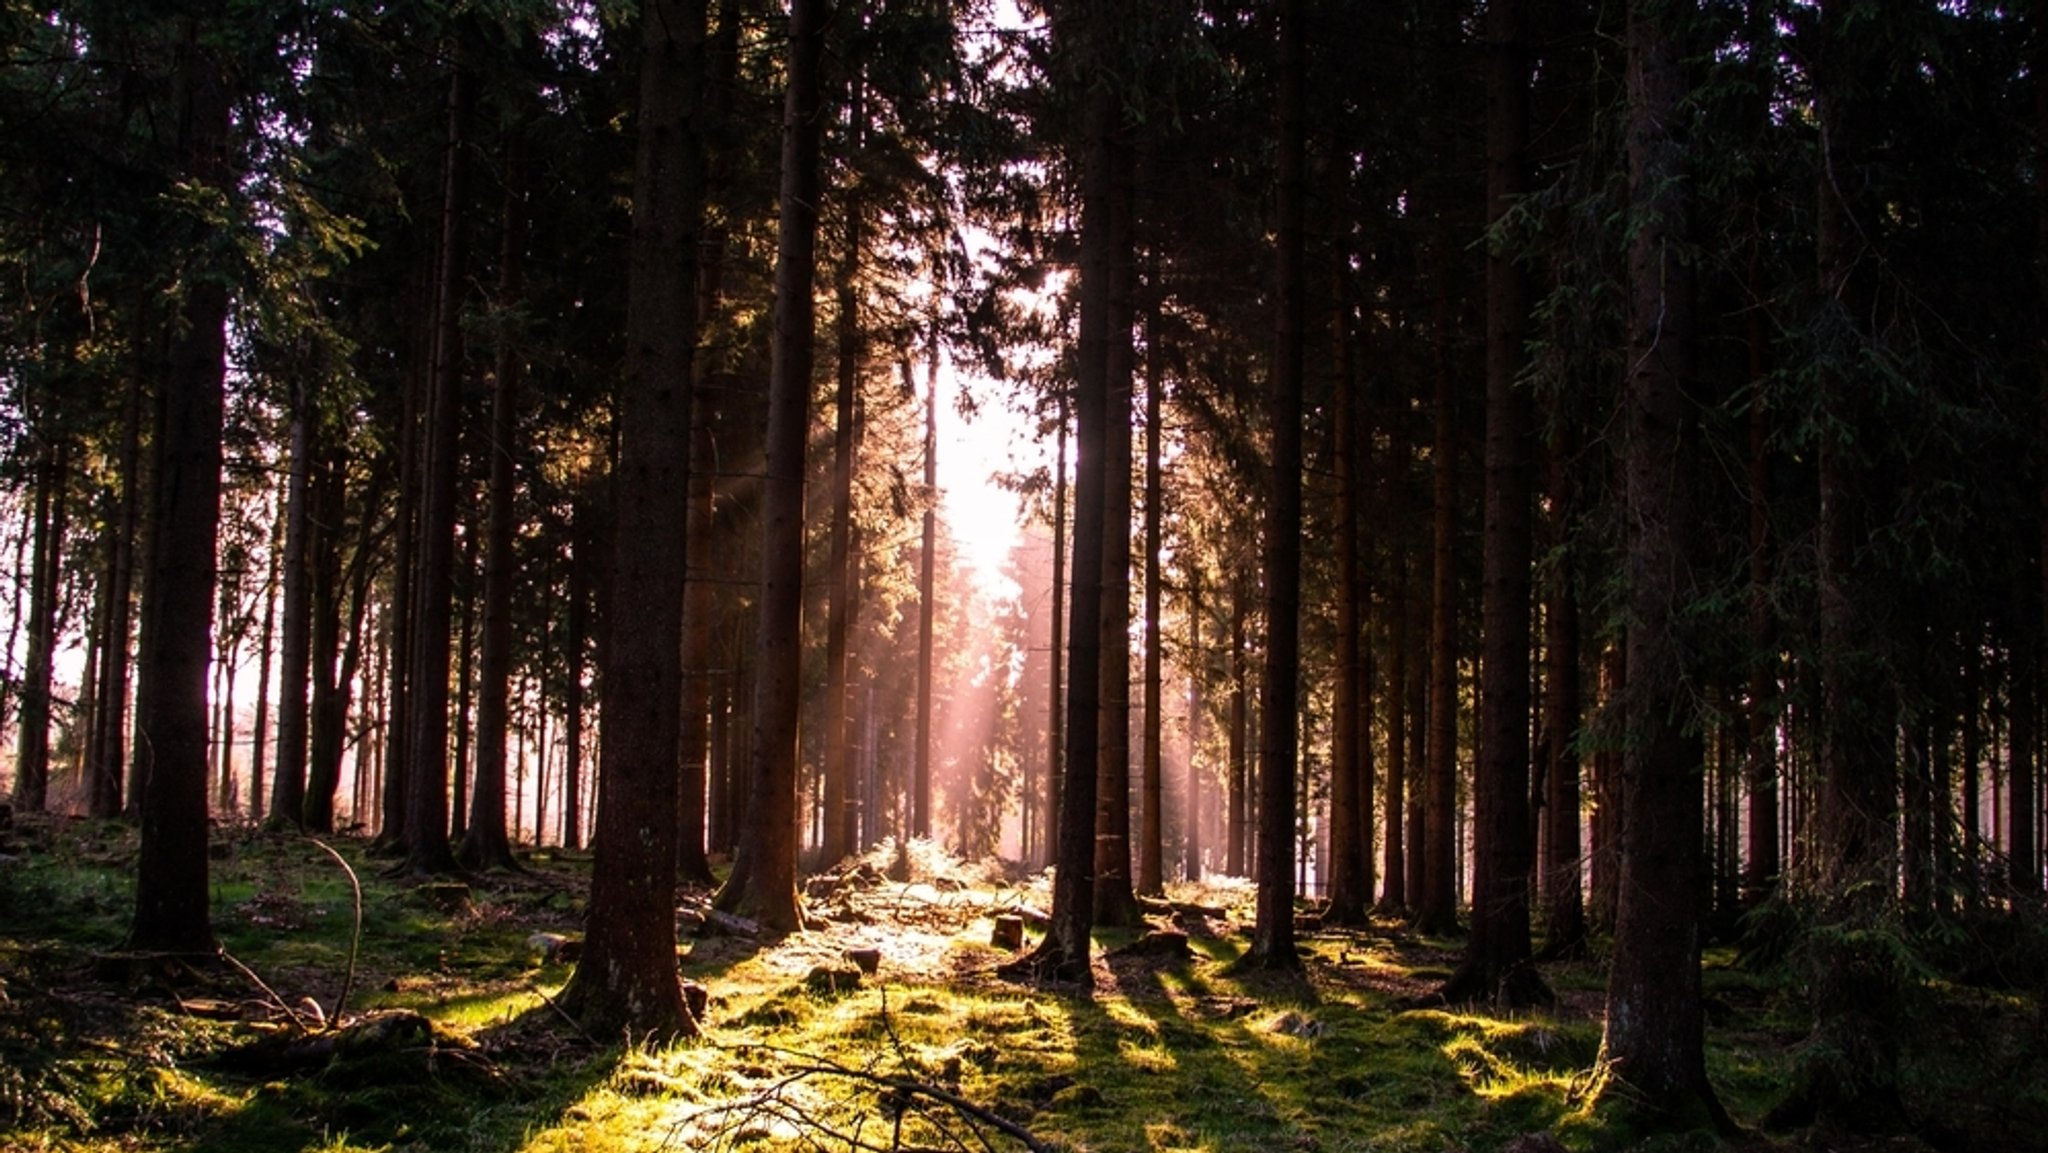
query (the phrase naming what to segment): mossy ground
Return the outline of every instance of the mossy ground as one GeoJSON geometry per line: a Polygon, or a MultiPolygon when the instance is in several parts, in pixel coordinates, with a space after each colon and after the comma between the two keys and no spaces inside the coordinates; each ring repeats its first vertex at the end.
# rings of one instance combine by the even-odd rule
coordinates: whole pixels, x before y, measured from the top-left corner
{"type": "MultiPolygon", "coordinates": [[[[306,1063],[275,1061],[261,1045],[287,1031],[285,1006],[309,1024],[333,1013],[347,969],[353,909],[347,877],[312,843],[245,830],[217,833],[212,916],[223,947],[276,995],[230,967],[184,967],[122,954],[134,843],[120,825],[58,820],[27,824],[0,872],[0,1150],[92,1152],[176,1150],[512,1150],[531,1153],[584,1150],[1022,1148],[998,1123],[1069,1150],[1494,1150],[1539,1132],[1574,1150],[1732,1147],[1709,1133],[1644,1136],[1594,1098],[1603,973],[1593,962],[1545,968],[1559,1003],[1539,1014],[1407,1008],[1454,964],[1456,942],[1414,938],[1396,924],[1306,934],[1303,975],[1228,974],[1244,944],[1251,890],[1231,884],[1183,894],[1227,911],[1223,917],[1180,916],[1191,958],[1115,954],[1136,931],[1101,933],[1092,993],[1008,983],[993,972],[1010,955],[987,945],[995,912],[1044,900],[1043,886],[918,850],[910,883],[883,879],[889,860],[811,892],[822,927],[767,946],[731,937],[682,937],[680,969],[712,991],[702,1040],[664,1048],[582,1035],[550,1003],[570,972],[534,934],[579,934],[589,860],[573,853],[531,856],[525,874],[472,878],[467,901],[391,881],[358,842],[337,843],[364,881],[364,928],[346,1019],[416,1010],[434,1025],[398,1047],[306,1063]],[[856,985],[814,978],[860,947],[875,950],[880,966],[856,985]]],[[[1908,1071],[1918,1133],[1853,1139],[1817,1134],[1753,1135],[1731,1145],[1751,1149],[2043,1148],[2048,1105],[2039,1001],[2016,993],[1940,986],[1908,1071]]],[[[1782,1089],[1807,1026],[1797,988],[1716,952],[1707,957],[1710,1074],[1732,1113],[1746,1123],[1762,1116],[1782,1089]]]]}

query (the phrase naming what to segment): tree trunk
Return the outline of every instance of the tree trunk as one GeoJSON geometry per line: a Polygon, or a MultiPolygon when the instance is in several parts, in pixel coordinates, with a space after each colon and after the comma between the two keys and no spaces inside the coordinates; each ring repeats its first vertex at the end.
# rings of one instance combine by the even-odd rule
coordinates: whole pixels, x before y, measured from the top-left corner
{"type": "MultiPolygon", "coordinates": [[[[69,481],[69,448],[60,431],[44,428],[40,433],[30,530],[34,540],[29,579],[28,646],[21,677],[13,803],[22,812],[41,812],[47,807],[49,776],[49,742],[51,689],[63,568],[62,561],[69,481]]],[[[52,420],[46,411],[43,422],[52,420]]]]}
{"type": "Polygon", "coordinates": [[[1456,585],[1454,572],[1456,416],[1450,349],[1449,290],[1440,272],[1437,293],[1434,439],[1431,453],[1433,514],[1432,575],[1428,640],[1428,704],[1425,718],[1427,758],[1423,766],[1422,817],[1418,851],[1421,866],[1419,899],[1414,903],[1415,925],[1421,932],[1441,934],[1455,929],[1457,845],[1454,828],[1456,801],[1456,585]]]}
{"type": "Polygon", "coordinates": [[[1226,789],[1226,873],[1237,878],[1247,874],[1247,812],[1249,701],[1249,592],[1247,579],[1240,573],[1233,577],[1230,607],[1232,632],[1229,665],[1230,686],[1227,710],[1227,753],[1228,759],[1226,789]]]}
{"type": "Polygon", "coordinates": [[[344,465],[337,447],[320,464],[310,513],[317,526],[309,535],[311,576],[310,643],[311,697],[306,717],[303,792],[299,823],[310,832],[332,833],[335,801],[339,780],[343,718],[335,715],[337,696],[345,697],[347,686],[336,676],[342,637],[342,589],[340,524],[344,511],[344,465]]]}
{"type": "Polygon", "coordinates": [[[1331,419],[1336,496],[1335,676],[1332,727],[1330,798],[1330,861],[1326,922],[1356,926],[1365,923],[1372,898],[1372,785],[1366,768],[1370,762],[1370,681],[1367,674],[1370,646],[1362,642],[1367,607],[1359,555],[1361,545],[1358,508],[1363,476],[1357,457],[1361,442],[1356,390],[1359,384],[1351,359],[1348,314],[1350,305],[1341,290],[1348,268],[1340,268],[1335,282],[1339,287],[1333,347],[1339,369],[1331,419]]]}
{"type": "Polygon", "coordinates": [[[93,817],[112,818],[122,813],[126,760],[134,573],[144,485],[142,447],[143,393],[142,373],[131,374],[124,391],[118,520],[112,532],[108,563],[108,608],[100,650],[101,668],[95,680],[99,698],[94,704],[88,761],[90,777],[88,811],[93,817]]]}
{"type": "Polygon", "coordinates": [[[293,388],[282,569],[283,605],[276,753],[270,815],[273,822],[298,828],[305,820],[306,768],[311,668],[313,521],[310,505],[314,498],[311,479],[316,451],[316,420],[309,382],[297,382],[293,388]]]}
{"type": "MultiPolygon", "coordinates": [[[[1493,1000],[1516,1006],[1550,999],[1548,991],[1527,963],[1531,953],[1529,894],[1534,857],[1530,811],[1531,471],[1533,417],[1528,393],[1516,384],[1523,363],[1530,294],[1529,278],[1495,237],[1487,257],[1486,377],[1481,680],[1478,754],[1474,772],[1471,930],[1462,962],[1441,991],[1450,1001],[1493,1000]]],[[[1487,7],[1487,219],[1497,229],[1527,188],[1526,165],[1529,73],[1520,6],[1515,0],[1492,0],[1487,7]]]]}
{"type": "Polygon", "coordinates": [[[1106,350],[1107,404],[1104,455],[1105,488],[1099,706],[1095,722],[1099,746],[1095,844],[1094,923],[1107,926],[1134,925],[1140,916],[1132,886],[1130,830],[1130,697],[1131,537],[1134,347],[1134,177],[1129,138],[1112,124],[1109,198],[1109,325],[1106,350]]]}
{"type": "MultiPolygon", "coordinates": [[[[1751,650],[1748,673],[1746,772],[1749,793],[1748,818],[1749,852],[1745,880],[1749,902],[1764,900],[1775,888],[1780,870],[1777,741],[1778,662],[1771,599],[1772,571],[1770,517],[1771,450],[1769,409],[1760,399],[1751,403],[1748,418],[1749,583],[1748,627],[1751,650]]],[[[1764,352],[1767,345],[1766,318],[1762,309],[1750,309],[1747,335],[1749,380],[1762,381],[1764,373],[1764,352]]],[[[1761,293],[1754,271],[1760,254],[1751,252],[1751,293],[1761,293]]]]}
{"type": "MultiPolygon", "coordinates": [[[[249,810],[252,815],[265,813],[266,752],[270,737],[271,685],[275,643],[277,596],[281,576],[283,516],[274,516],[268,551],[268,568],[262,588],[263,612],[258,643],[257,697],[252,737],[251,780],[249,810]]],[[[359,814],[362,800],[359,792],[355,803],[359,814]]]]}
{"type": "Polygon", "coordinates": [[[1582,648],[1577,583],[1571,539],[1579,498],[1572,474],[1579,445],[1569,419],[1558,420],[1547,452],[1551,545],[1558,559],[1551,566],[1545,592],[1543,737],[1544,777],[1542,890],[1547,923],[1543,954],[1548,960],[1583,957],[1587,944],[1581,877],[1581,767],[1579,743],[1582,710],[1580,693],[1582,648]]]}
{"type": "Polygon", "coordinates": [[[1189,624],[1188,701],[1188,719],[1185,814],[1186,844],[1184,880],[1200,882],[1204,875],[1202,828],[1204,819],[1203,798],[1207,783],[1201,768],[1207,705],[1205,699],[1207,658],[1203,648],[1202,623],[1204,609],[1201,566],[1197,563],[1189,568],[1187,597],[1187,615],[1189,624]]]}
{"type": "MultiPolygon", "coordinates": [[[[832,516],[829,533],[824,755],[821,786],[824,813],[821,861],[830,868],[854,851],[857,841],[858,796],[851,783],[848,657],[857,563],[852,546],[853,483],[855,471],[855,410],[863,356],[859,285],[863,206],[851,182],[843,198],[844,249],[835,276],[837,354],[832,471],[832,516]]],[[[847,114],[851,149],[856,156],[861,146],[866,109],[858,65],[849,83],[847,114]]]]}
{"type": "Polygon", "coordinates": [[[922,518],[918,584],[919,596],[919,617],[916,722],[913,774],[911,788],[911,835],[921,838],[931,837],[933,695],[936,596],[935,563],[937,544],[937,363],[938,351],[935,340],[931,351],[933,371],[927,381],[924,440],[924,488],[926,504],[922,518]]]}
{"type": "MultiPolygon", "coordinates": [[[[1116,97],[1107,83],[1092,83],[1085,98],[1080,165],[1082,198],[1080,247],[1079,320],[1075,398],[1077,461],[1072,559],[1070,664],[1066,696],[1065,763],[1061,791],[1051,920],[1041,945],[1017,965],[1021,971],[1090,986],[1098,770],[1105,523],[1106,519],[1111,307],[1111,137],[1118,110],[1116,97]]],[[[1106,63],[1121,4],[1055,5],[1054,43],[1071,46],[1077,62],[1106,63]]]]}
{"type": "MultiPolygon", "coordinates": [[[[486,448],[489,460],[482,608],[483,623],[478,675],[472,807],[457,858],[467,869],[520,869],[512,851],[505,810],[506,757],[513,658],[513,590],[518,559],[515,550],[517,487],[515,468],[519,431],[517,415],[524,360],[512,334],[501,334],[493,381],[490,434],[486,448]]],[[[523,268],[527,241],[526,162],[523,125],[515,124],[508,130],[498,292],[500,310],[518,309],[524,293],[523,268]]]]}
{"type": "Polygon", "coordinates": [[[689,478],[689,424],[697,328],[695,270],[705,188],[700,102],[706,18],[705,0],[657,0],[643,12],[639,116],[628,290],[626,378],[622,384],[607,621],[614,623],[601,647],[602,732],[594,858],[585,949],[560,1002],[592,1035],[674,1036],[698,1032],[684,1001],[675,962],[674,899],[682,623],[687,517],[682,495],[689,478]]]}
{"type": "Polygon", "coordinates": [[[1055,463],[1051,626],[1050,633],[1050,670],[1048,732],[1048,760],[1044,804],[1044,862],[1050,863],[1057,851],[1064,765],[1064,736],[1065,698],[1063,693],[1065,652],[1066,567],[1068,500],[1069,393],[1061,388],[1057,402],[1056,458],[1055,463]]]}
{"type": "Polygon", "coordinates": [[[1163,691],[1163,659],[1161,554],[1161,515],[1164,496],[1161,457],[1161,395],[1163,387],[1158,310],[1157,272],[1155,267],[1147,291],[1145,378],[1146,411],[1144,538],[1144,723],[1141,762],[1141,821],[1138,850],[1137,890],[1141,895],[1157,897],[1164,894],[1162,725],[1163,691]]]}
{"type": "MultiPolygon", "coordinates": [[[[207,777],[207,693],[220,500],[228,295],[225,278],[190,274],[172,326],[158,412],[157,461],[150,572],[143,591],[146,644],[139,663],[140,838],[136,877],[136,910],[127,945],[132,949],[212,955],[216,946],[209,919],[207,777]]],[[[227,156],[231,106],[225,64],[206,46],[217,4],[182,20],[175,84],[180,165],[185,178],[230,196],[227,156]]],[[[197,262],[209,239],[199,235],[184,258],[197,262]]]]}
{"type": "Polygon", "coordinates": [[[449,755],[451,632],[455,577],[455,539],[464,344],[460,314],[467,284],[468,121],[472,114],[474,78],[460,60],[449,77],[439,259],[436,273],[433,371],[423,417],[422,480],[408,697],[409,729],[406,759],[406,870],[416,875],[446,874],[457,870],[449,835],[449,755]]]}
{"type": "MultiPolygon", "coordinates": [[[[1894,751],[1896,700],[1877,632],[1892,616],[1868,552],[1877,485],[1863,439],[1877,429],[1872,382],[1839,362],[1820,365],[1818,410],[1827,418],[1816,453],[1820,505],[1816,580],[1819,605],[1819,788],[1811,828],[1814,852],[1810,865],[1815,939],[1809,988],[1814,1010],[1814,1036],[1791,1093],[1775,1112],[1780,1119],[1812,1117],[1824,1124],[1889,1129],[1904,1119],[1898,1095],[1899,979],[1882,939],[1897,880],[1897,781],[1894,751]]],[[[1854,15],[1832,0],[1820,7],[1820,51],[1813,70],[1822,155],[1817,189],[1816,238],[1819,288],[1842,327],[1863,342],[1873,295],[1854,205],[1846,203],[1868,166],[1869,112],[1850,91],[1870,81],[1868,13],[1854,15]]]]}
{"type": "Polygon", "coordinates": [[[794,0],[790,15],[788,80],[783,119],[780,202],[762,537],[762,578],[759,612],[751,779],[746,825],[733,872],[717,900],[720,910],[745,915],[779,932],[800,929],[804,921],[795,886],[798,841],[797,752],[801,683],[804,481],[815,328],[813,289],[820,176],[819,150],[822,113],[821,57],[828,7],[824,0],[794,0]]]}
{"type": "Polygon", "coordinates": [[[1633,230],[1628,262],[1630,340],[1623,400],[1626,459],[1628,630],[1624,771],[1627,785],[1618,916],[1607,994],[1602,1057],[1614,1074],[1607,1090],[1666,1125],[1728,1124],[1705,1074],[1700,980],[1702,739],[1687,700],[1699,673],[1688,613],[1698,594],[1692,568],[1695,507],[1691,477],[1699,451],[1696,446],[1693,266],[1676,255],[1687,245],[1690,209],[1680,106],[1685,90],[1671,12],[1682,5],[1635,0],[1627,20],[1629,187],[1633,230]]]}
{"type": "Polygon", "coordinates": [[[1272,453],[1264,561],[1267,622],[1265,677],[1261,699],[1262,756],[1259,768],[1259,826],[1256,919],[1246,963],[1272,968],[1299,968],[1294,942],[1293,827],[1296,803],[1299,692],[1302,498],[1302,435],[1305,326],[1304,223],[1304,86],[1305,61],[1304,0],[1283,0],[1280,7],[1279,180],[1275,350],[1267,400],[1272,453]]]}

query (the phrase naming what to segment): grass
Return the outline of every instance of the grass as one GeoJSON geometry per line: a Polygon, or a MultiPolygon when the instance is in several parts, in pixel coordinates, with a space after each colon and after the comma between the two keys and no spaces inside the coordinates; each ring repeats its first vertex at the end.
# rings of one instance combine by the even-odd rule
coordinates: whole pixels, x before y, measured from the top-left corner
{"type": "MultiPolygon", "coordinates": [[[[713,992],[702,1040],[670,1047],[592,1043],[549,1004],[571,973],[528,938],[578,932],[588,859],[555,852],[520,876],[480,878],[457,907],[385,879],[359,843],[338,844],[364,882],[362,949],[347,1015],[414,1010],[434,1029],[392,1050],[293,1066],[250,1056],[281,1030],[282,1011],[236,973],[159,971],[120,952],[130,893],[131,835],[119,825],[56,821],[25,826],[26,851],[0,867],[0,1148],[36,1153],[518,1151],[718,1149],[982,1148],[1015,1149],[994,1118],[1065,1150],[1498,1150],[1525,1133],[1548,1133],[1570,1150],[1717,1148],[1711,1133],[1641,1137],[1594,1096],[1603,972],[1587,961],[1545,968],[1561,999],[1554,1011],[1514,1014],[1406,1007],[1454,964],[1456,941],[1411,938],[1396,925],[1307,936],[1303,976],[1229,973],[1244,944],[1240,912],[1191,934],[1191,959],[1100,956],[1092,995],[1006,983],[992,973],[1006,955],[986,945],[993,907],[1044,898],[991,870],[953,864],[919,846],[921,870],[965,875],[967,887],[865,883],[815,895],[837,922],[765,948],[727,938],[684,938],[680,967],[713,992]],[[805,980],[858,944],[882,950],[880,972],[848,990],[805,980]],[[971,1118],[907,1084],[947,1095],[977,1110],[971,1118]]],[[[2035,997],[1946,985],[1929,993],[1945,1013],[1913,1045],[1909,1076],[1922,1129],[1867,1148],[2038,1148],[2048,1107],[2035,997]]],[[[354,919],[347,879],[314,845],[240,830],[219,834],[211,915],[223,945],[301,1015],[334,1012],[354,919]]],[[[1708,954],[1709,1074],[1736,1117],[1753,1123],[1782,1091],[1806,1022],[1790,978],[1740,969],[1728,953],[1708,954]]],[[[1837,1148],[1837,1136],[1794,1133],[1744,1138],[1748,1149],[1837,1148]]],[[[1206,904],[1248,905],[1250,890],[1230,885],[1201,894],[1206,904]]],[[[1122,930],[1098,938],[1105,953],[1136,935],[1122,930]]]]}

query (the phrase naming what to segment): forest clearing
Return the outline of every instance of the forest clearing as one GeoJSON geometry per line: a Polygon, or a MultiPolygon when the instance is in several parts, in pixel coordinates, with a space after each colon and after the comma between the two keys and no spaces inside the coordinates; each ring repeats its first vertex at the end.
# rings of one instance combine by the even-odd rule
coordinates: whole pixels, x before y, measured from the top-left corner
{"type": "Polygon", "coordinates": [[[1392,922],[1304,930],[1302,974],[1237,973],[1252,892],[1243,882],[1174,887],[1175,905],[1147,919],[1156,931],[1105,931],[1092,992],[1004,980],[994,970],[1012,954],[989,944],[995,915],[1044,903],[1044,879],[958,862],[920,841],[905,856],[908,880],[889,880],[890,847],[809,887],[816,927],[774,942],[695,930],[709,894],[684,892],[681,973],[708,990],[701,1037],[670,1046],[592,1039],[553,1006],[579,936],[589,858],[578,853],[536,852],[521,870],[439,888],[395,885],[347,839],[337,845],[363,878],[360,954],[352,957],[349,878],[309,840],[238,830],[218,836],[214,915],[228,962],[174,963],[121,950],[131,834],[116,824],[37,820],[9,841],[0,886],[0,1149],[73,1153],[679,1150],[1399,1150],[2020,1150],[2048,1148],[2048,1047],[2038,990],[1928,981],[1916,1007],[1905,1077],[1912,1134],[1772,1133],[1757,1126],[1782,1092],[1811,1022],[1783,966],[1743,964],[1733,947],[1711,947],[1705,967],[1709,1072],[1744,1132],[1647,1137],[1631,1128],[1624,1108],[1595,1102],[1602,969],[1589,961],[1544,966],[1558,1000],[1540,1011],[1416,1006],[1455,964],[1457,943],[1416,936],[1392,922]]]}

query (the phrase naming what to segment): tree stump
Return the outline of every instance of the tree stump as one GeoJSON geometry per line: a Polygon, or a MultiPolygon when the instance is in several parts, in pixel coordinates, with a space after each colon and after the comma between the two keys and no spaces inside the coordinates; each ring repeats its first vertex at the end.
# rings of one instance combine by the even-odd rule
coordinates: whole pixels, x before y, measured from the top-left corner
{"type": "Polygon", "coordinates": [[[990,942],[993,947],[1014,951],[1022,948],[1024,921],[1021,916],[1013,914],[1005,914],[995,917],[990,942]]]}

